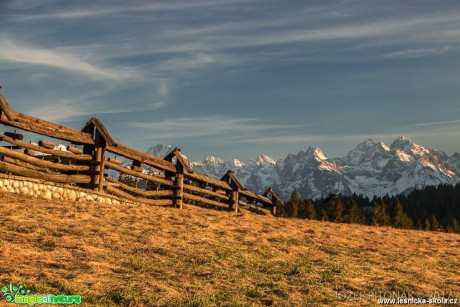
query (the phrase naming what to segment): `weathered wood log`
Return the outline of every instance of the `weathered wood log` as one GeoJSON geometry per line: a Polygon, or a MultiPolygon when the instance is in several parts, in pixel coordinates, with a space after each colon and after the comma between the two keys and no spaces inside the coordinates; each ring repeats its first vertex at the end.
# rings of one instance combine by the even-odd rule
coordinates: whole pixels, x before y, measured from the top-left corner
{"type": "Polygon", "coordinates": [[[122,161],[118,159],[114,158],[108,158],[108,161],[116,164],[121,165],[122,161]]]}
{"type": "Polygon", "coordinates": [[[138,197],[134,196],[115,187],[108,185],[106,187],[106,191],[110,193],[119,197],[139,203],[141,203],[151,205],[159,205],[157,206],[166,205],[171,205],[173,204],[173,200],[169,199],[160,199],[156,200],[145,198],[138,197]]]}
{"type": "Polygon", "coordinates": [[[0,154],[6,156],[24,161],[31,164],[43,167],[60,170],[67,171],[86,171],[90,170],[90,167],[86,165],[67,165],[39,159],[20,152],[15,151],[0,146],[0,154]]]}
{"type": "Polygon", "coordinates": [[[51,154],[56,156],[68,158],[78,160],[86,161],[90,161],[92,160],[92,156],[88,154],[78,155],[75,154],[70,152],[60,151],[52,149],[49,149],[32,144],[16,140],[13,139],[5,135],[1,134],[0,135],[0,141],[4,141],[9,143],[15,145],[31,150],[41,153],[51,154]]]}
{"type": "Polygon", "coordinates": [[[261,195],[257,194],[254,192],[247,190],[239,190],[240,194],[243,196],[255,199],[263,203],[271,206],[274,203],[268,197],[261,195]]]}
{"type": "Polygon", "coordinates": [[[55,148],[55,144],[52,142],[48,141],[44,141],[40,140],[38,143],[38,147],[39,146],[49,149],[53,149],[55,148]]]}
{"type": "Polygon", "coordinates": [[[148,191],[130,186],[125,184],[118,181],[114,178],[107,175],[106,179],[108,183],[115,184],[114,186],[130,192],[138,194],[145,197],[152,197],[173,196],[173,191],[170,190],[148,191]]]}
{"type": "Polygon", "coordinates": [[[107,161],[106,161],[105,165],[109,168],[113,169],[120,172],[136,177],[162,184],[169,187],[174,187],[174,183],[172,180],[168,180],[164,178],[162,178],[158,176],[150,175],[139,172],[134,171],[128,168],[123,167],[117,164],[107,161]]]}
{"type": "Polygon", "coordinates": [[[24,149],[24,150],[23,152],[29,156],[36,156],[37,154],[37,152],[33,150],[29,149],[24,149]]]}
{"type": "Polygon", "coordinates": [[[13,164],[24,167],[32,169],[39,171],[49,171],[48,169],[37,166],[31,164],[18,159],[14,159],[7,156],[2,156],[0,159],[0,160],[8,163],[13,164]]]}
{"type": "Polygon", "coordinates": [[[93,145],[95,143],[93,139],[91,134],[62,126],[54,123],[49,122],[24,114],[18,112],[14,112],[15,120],[8,118],[8,116],[0,116],[0,122],[6,125],[46,136],[71,142],[75,144],[89,144],[93,145]]]}
{"type": "Polygon", "coordinates": [[[176,172],[176,168],[174,164],[170,162],[164,160],[152,155],[136,150],[120,144],[113,146],[107,145],[107,151],[115,154],[120,155],[133,160],[136,160],[162,170],[166,170],[176,172]]]}
{"type": "Polygon", "coordinates": [[[12,164],[6,162],[0,161],[0,169],[21,176],[39,179],[55,182],[62,183],[91,183],[91,177],[86,175],[77,175],[55,174],[51,174],[30,169],[12,164]]]}
{"type": "Polygon", "coordinates": [[[196,201],[211,205],[221,207],[228,208],[228,206],[227,204],[216,201],[199,196],[183,192],[183,198],[190,200],[196,201]]]}
{"type": "Polygon", "coordinates": [[[185,172],[184,175],[187,178],[193,179],[199,181],[207,183],[212,186],[220,188],[227,191],[231,191],[232,189],[227,183],[210,177],[206,175],[194,172],[192,173],[185,172]]]}
{"type": "Polygon", "coordinates": [[[98,182],[98,190],[102,192],[103,190],[103,184],[105,180],[105,176],[104,178],[105,172],[104,174],[105,168],[105,157],[106,151],[105,147],[102,147],[101,150],[101,155],[100,159],[99,172],[98,177],[99,175],[98,182]]]}
{"type": "Polygon", "coordinates": [[[0,108],[2,112],[3,113],[5,114],[7,119],[11,121],[13,121],[17,120],[16,112],[13,111],[10,107],[7,101],[1,93],[0,95],[0,108]]]}
{"type": "Polygon", "coordinates": [[[79,155],[83,153],[83,150],[77,147],[73,146],[67,146],[67,151],[69,151],[75,154],[79,155]]]}
{"type": "Polygon", "coordinates": [[[191,191],[205,195],[208,195],[220,198],[220,199],[229,200],[229,196],[209,190],[201,188],[187,184],[184,184],[184,189],[190,191],[191,191]]]}
{"type": "Polygon", "coordinates": [[[4,132],[5,135],[10,137],[16,140],[23,140],[23,134],[19,134],[15,132],[4,132]]]}
{"type": "Polygon", "coordinates": [[[239,197],[239,193],[236,189],[236,191],[232,191],[231,197],[230,200],[230,206],[233,211],[238,212],[239,208],[239,202],[240,204],[239,197]]]}
{"type": "Polygon", "coordinates": [[[176,176],[175,180],[176,190],[174,191],[175,201],[174,199],[174,204],[181,209],[183,208],[183,204],[184,184],[184,175],[181,173],[177,173],[176,176]]]}

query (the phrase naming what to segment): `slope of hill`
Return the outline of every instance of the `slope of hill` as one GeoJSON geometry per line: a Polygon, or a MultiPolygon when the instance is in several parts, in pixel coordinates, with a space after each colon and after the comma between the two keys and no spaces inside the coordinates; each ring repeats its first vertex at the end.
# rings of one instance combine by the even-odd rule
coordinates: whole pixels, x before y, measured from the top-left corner
{"type": "Polygon", "coordinates": [[[258,306],[269,305],[284,306],[290,304],[298,306],[325,305],[348,303],[365,306],[376,303],[377,292],[423,294],[427,297],[436,294],[460,298],[460,235],[330,223],[302,220],[294,220],[255,215],[250,213],[238,214],[188,206],[184,210],[132,205],[113,206],[90,203],[55,202],[0,193],[0,284],[20,283],[35,293],[67,294],[82,295],[84,305],[115,306],[149,306],[164,305],[168,306],[249,305],[258,306]]]}
{"type": "MultiPolygon", "coordinates": [[[[403,194],[429,186],[436,186],[442,184],[453,185],[460,182],[460,154],[456,153],[449,157],[444,152],[421,146],[404,137],[399,137],[390,146],[368,139],[358,145],[344,157],[330,159],[319,147],[311,147],[296,154],[290,154],[276,162],[270,157],[266,155],[261,155],[255,159],[243,162],[237,159],[226,161],[217,157],[209,156],[202,161],[190,162],[195,170],[216,178],[222,177],[228,169],[232,169],[241,181],[250,189],[262,193],[271,185],[286,201],[295,188],[305,198],[325,198],[329,193],[349,195],[353,193],[369,196],[367,197],[403,194]]],[[[162,157],[173,148],[169,145],[156,145],[149,148],[148,152],[162,157]]]]}

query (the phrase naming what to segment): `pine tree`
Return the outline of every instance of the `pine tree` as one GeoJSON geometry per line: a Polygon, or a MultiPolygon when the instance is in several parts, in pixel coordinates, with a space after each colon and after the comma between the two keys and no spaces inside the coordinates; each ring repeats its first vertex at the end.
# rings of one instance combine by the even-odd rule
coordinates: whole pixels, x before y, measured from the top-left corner
{"type": "Polygon", "coordinates": [[[431,230],[431,224],[428,218],[428,216],[425,220],[425,225],[424,230],[426,231],[431,230]]]}
{"type": "Polygon", "coordinates": [[[298,190],[294,190],[291,195],[291,197],[287,204],[286,205],[286,213],[288,217],[297,218],[299,213],[299,207],[302,200],[301,199],[300,194],[296,191],[298,190]]]}
{"type": "Polygon", "coordinates": [[[398,228],[413,228],[413,223],[404,210],[402,206],[398,197],[396,197],[394,201],[391,213],[391,223],[393,227],[398,228]]]}
{"type": "Polygon", "coordinates": [[[386,207],[383,201],[378,202],[376,200],[373,205],[373,210],[371,216],[371,224],[375,226],[386,226],[390,225],[391,221],[390,222],[390,217],[386,209],[386,207]]]}
{"type": "Polygon", "coordinates": [[[343,220],[343,214],[344,208],[341,199],[337,196],[333,194],[330,194],[326,200],[326,201],[324,205],[324,209],[328,217],[329,221],[336,222],[342,222],[343,220]]]}
{"type": "Polygon", "coordinates": [[[313,220],[317,218],[316,209],[315,209],[313,201],[310,199],[309,200],[305,200],[303,201],[305,213],[305,217],[304,218],[311,220],[313,220]]]}
{"type": "Polygon", "coordinates": [[[362,224],[364,223],[364,216],[362,215],[360,210],[356,201],[353,197],[349,197],[347,203],[346,207],[344,209],[344,216],[343,221],[347,223],[362,224]]]}
{"type": "Polygon", "coordinates": [[[325,209],[323,207],[320,212],[320,220],[323,221],[329,221],[329,218],[327,213],[325,209]]]}
{"type": "Polygon", "coordinates": [[[415,229],[419,230],[423,230],[423,229],[420,218],[418,218],[415,226],[415,229]]]}
{"type": "Polygon", "coordinates": [[[430,230],[434,231],[443,230],[443,228],[439,223],[437,220],[435,215],[433,214],[431,218],[430,223],[431,225],[430,230]]]}
{"type": "Polygon", "coordinates": [[[451,227],[453,232],[455,233],[459,233],[460,235],[460,227],[459,223],[455,217],[452,221],[451,227]]]}

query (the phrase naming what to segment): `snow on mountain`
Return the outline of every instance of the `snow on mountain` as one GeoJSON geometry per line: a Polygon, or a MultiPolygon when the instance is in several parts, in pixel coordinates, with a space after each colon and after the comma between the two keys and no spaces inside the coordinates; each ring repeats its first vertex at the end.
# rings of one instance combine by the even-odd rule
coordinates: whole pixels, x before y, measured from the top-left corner
{"type": "MultiPolygon", "coordinates": [[[[361,194],[370,197],[407,193],[415,189],[420,189],[426,186],[436,186],[442,184],[457,184],[460,180],[460,152],[449,157],[443,152],[421,146],[404,137],[399,137],[389,146],[371,139],[366,139],[344,157],[329,159],[325,153],[319,147],[311,147],[296,154],[289,154],[286,158],[276,161],[268,155],[263,154],[251,160],[243,161],[237,159],[227,160],[213,156],[207,156],[203,161],[188,161],[195,171],[203,173],[215,178],[220,178],[229,170],[233,170],[242,183],[248,188],[260,193],[264,192],[267,187],[272,186],[284,199],[288,199],[291,193],[295,188],[305,198],[317,198],[324,197],[331,193],[340,194],[361,194]]],[[[149,148],[148,153],[162,158],[175,148],[170,145],[156,145],[149,148]]]]}

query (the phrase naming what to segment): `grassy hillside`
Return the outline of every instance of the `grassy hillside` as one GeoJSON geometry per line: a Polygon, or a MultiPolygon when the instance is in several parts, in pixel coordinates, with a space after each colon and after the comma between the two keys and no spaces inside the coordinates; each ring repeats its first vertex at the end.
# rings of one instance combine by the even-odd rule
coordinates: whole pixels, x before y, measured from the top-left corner
{"type": "Polygon", "coordinates": [[[86,305],[167,306],[250,305],[324,305],[353,303],[362,305],[377,304],[369,292],[382,291],[424,293],[438,292],[460,298],[460,235],[297,220],[284,219],[247,213],[237,214],[193,207],[180,209],[129,205],[109,205],[46,201],[3,193],[0,197],[0,279],[2,286],[10,282],[22,284],[36,293],[66,294],[81,294],[86,305]]]}

